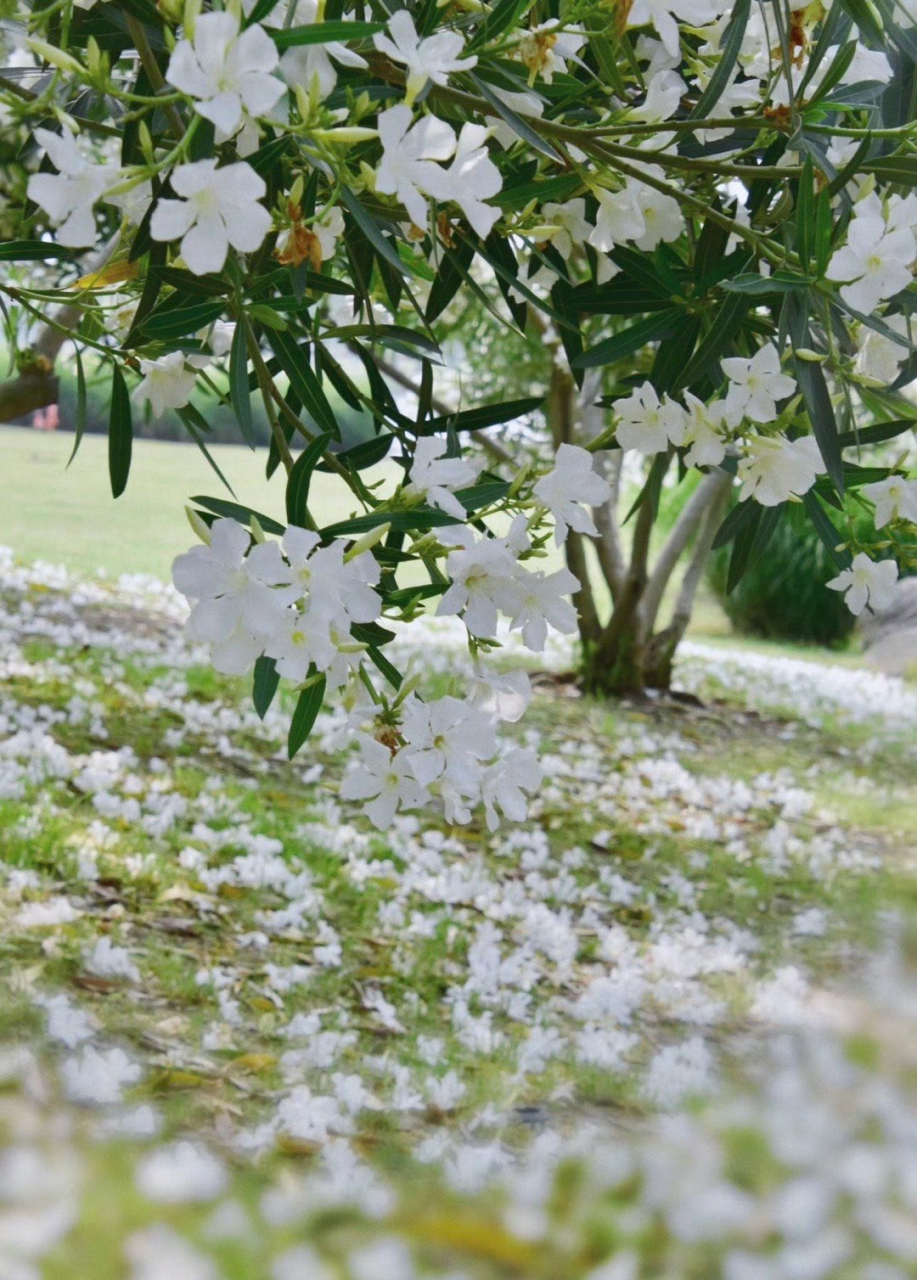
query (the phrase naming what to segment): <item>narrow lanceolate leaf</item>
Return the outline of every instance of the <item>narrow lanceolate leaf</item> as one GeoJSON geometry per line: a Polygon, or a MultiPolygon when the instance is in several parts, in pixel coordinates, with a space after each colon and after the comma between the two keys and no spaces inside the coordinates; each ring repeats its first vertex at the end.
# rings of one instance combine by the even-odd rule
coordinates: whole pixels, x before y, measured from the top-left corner
{"type": "Polygon", "coordinates": [[[327,448],[331,438],[330,433],[325,433],[308,444],[297,459],[288,477],[286,492],[286,511],[289,524],[307,528],[309,521],[308,504],[308,496],[312,475],[318,462],[327,448]]]}
{"type": "Polygon", "coordinates": [[[739,0],[734,7],[722,39],[720,56],[714,72],[691,113],[692,118],[699,119],[712,114],[712,109],[719,100],[731,77],[743,42],[751,8],[751,0],[739,0]]]}
{"type": "Polygon", "coordinates": [[[192,497],[190,501],[219,517],[234,519],[243,525],[250,526],[252,515],[256,518],[264,532],[282,536],[285,530],[284,526],[269,516],[237,502],[223,499],[198,495],[192,497]]]}
{"type": "Polygon", "coordinates": [[[836,568],[841,571],[849,567],[852,558],[850,552],[842,545],[844,540],[828,516],[816,494],[811,490],[803,496],[803,501],[811,522],[836,568]]]}
{"type": "Polygon", "coordinates": [[[326,676],[322,675],[317,678],[316,682],[301,692],[291,721],[288,739],[288,758],[292,759],[308,739],[323,703],[326,683],[326,676]]]}
{"type": "Polygon", "coordinates": [[[563,156],[521,116],[506,104],[482,78],[472,73],[468,77],[474,84],[478,92],[489,104],[497,115],[504,120],[518,137],[524,141],[534,150],[554,161],[563,164],[563,156]]]}
{"type": "Polygon", "coordinates": [[[119,367],[116,363],[113,367],[109,429],[109,471],[112,494],[115,499],[125,491],[131,464],[132,444],[132,418],[129,394],[124,378],[119,367]]]}
{"type": "Polygon", "coordinates": [[[863,428],[859,430],[842,433],[839,438],[839,446],[843,449],[880,443],[893,439],[907,431],[917,427],[917,422],[913,419],[900,419],[863,428]]]}
{"type": "Polygon", "coordinates": [[[253,681],[253,704],[258,717],[263,720],[272,702],[277,690],[280,678],[276,668],[276,664],[274,659],[262,655],[255,662],[253,681]]]}
{"type": "Polygon", "coordinates": [[[75,356],[77,368],[77,400],[74,445],[67,466],[71,464],[79,448],[85,430],[87,397],[85,374],[79,349],[75,347],[75,356]]]}
{"type": "Polygon", "coordinates": [[[543,397],[529,397],[490,405],[484,405],[447,415],[442,415],[429,418],[424,427],[425,433],[437,433],[451,427],[454,431],[479,430],[496,425],[501,425],[533,412],[543,404],[543,397]]]}
{"type": "Polygon", "coordinates": [[[301,348],[290,333],[272,330],[267,333],[268,341],[289,381],[292,389],[300,399],[304,408],[322,432],[330,433],[335,439],[340,439],[340,431],[332,408],[309,361],[308,346],[301,348]]]}
{"type": "Polygon", "coordinates": [[[383,22],[330,21],[281,29],[267,29],[277,47],[281,50],[297,46],[323,44],[353,40],[367,39],[386,28],[383,22]]]}
{"type": "Polygon", "coordinates": [[[774,507],[766,507],[755,504],[750,517],[736,535],[730,559],[726,590],[729,595],[746,572],[762,555],[779,523],[786,505],[782,504],[774,507]]]}
{"type": "Polygon", "coordinates": [[[796,376],[826,469],[838,493],[842,498],[844,491],[844,475],[842,462],[840,437],[827,383],[820,365],[813,362],[796,359],[796,376]]]}
{"type": "Polygon", "coordinates": [[[353,192],[346,186],[341,186],[341,199],[372,248],[402,274],[409,274],[408,269],[398,254],[396,246],[383,233],[379,225],[353,192]]]}
{"type": "Polygon", "coordinates": [[[713,543],[713,549],[717,550],[729,544],[747,525],[755,520],[759,505],[750,498],[739,502],[725,518],[717,531],[713,543]]]}
{"type": "Polygon", "coordinates": [[[603,340],[579,354],[571,363],[576,368],[587,368],[606,365],[640,350],[647,343],[660,340],[668,335],[681,314],[678,310],[672,309],[640,321],[609,338],[603,340]]]}
{"type": "Polygon", "coordinates": [[[230,397],[233,411],[244,438],[253,450],[256,446],[256,438],[254,430],[251,403],[251,394],[248,379],[247,327],[241,318],[236,327],[231,345],[229,371],[230,397]]]}
{"type": "Polygon", "coordinates": [[[49,242],[24,240],[17,240],[0,244],[0,261],[38,261],[48,259],[68,260],[78,256],[79,251],[49,242]]]}

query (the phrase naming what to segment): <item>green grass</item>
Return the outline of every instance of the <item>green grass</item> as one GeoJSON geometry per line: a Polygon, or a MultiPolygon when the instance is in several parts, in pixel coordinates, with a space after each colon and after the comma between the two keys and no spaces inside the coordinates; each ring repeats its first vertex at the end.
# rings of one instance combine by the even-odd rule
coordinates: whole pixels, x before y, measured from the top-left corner
{"type": "MultiPolygon", "coordinates": [[[[132,471],[126,492],[116,501],[110,496],[106,437],[86,436],[72,465],[67,469],[74,435],[8,427],[0,431],[0,460],[4,486],[0,509],[0,545],[10,545],[23,560],[43,559],[85,574],[102,568],[113,574],[142,571],[168,580],[172,560],[194,541],[183,515],[184,504],[195,494],[232,498],[195,445],[145,440],[134,441],[132,471]]],[[[214,445],[210,452],[242,503],[282,520],[284,508],[283,474],[277,473],[269,483],[264,476],[266,449],[254,454],[244,446],[214,445]]],[[[310,505],[319,524],[345,518],[354,508],[354,499],[336,477],[317,475],[311,490],[310,505]]]]}

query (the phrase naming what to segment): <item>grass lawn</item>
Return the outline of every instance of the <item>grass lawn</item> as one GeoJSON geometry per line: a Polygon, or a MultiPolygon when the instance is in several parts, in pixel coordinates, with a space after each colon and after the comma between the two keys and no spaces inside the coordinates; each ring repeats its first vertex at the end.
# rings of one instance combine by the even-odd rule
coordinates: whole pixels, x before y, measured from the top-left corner
{"type": "MultiPolygon", "coordinates": [[[[117,501],[111,498],[108,477],[106,437],[87,435],[70,469],[66,468],[74,440],[71,433],[43,433],[31,429],[5,427],[0,434],[0,460],[5,478],[5,492],[0,508],[0,545],[11,545],[22,559],[43,559],[88,574],[102,567],[114,574],[145,571],[167,581],[172,560],[195,540],[182,516],[183,506],[193,494],[231,498],[195,444],[138,440],[134,443],[132,471],[126,492],[117,501]]],[[[279,473],[269,483],[264,476],[265,450],[254,456],[245,446],[215,445],[210,451],[242,503],[282,519],[284,498],[283,479],[279,473]]],[[[335,476],[317,475],[309,501],[320,525],[347,517],[354,501],[335,476]]]]}

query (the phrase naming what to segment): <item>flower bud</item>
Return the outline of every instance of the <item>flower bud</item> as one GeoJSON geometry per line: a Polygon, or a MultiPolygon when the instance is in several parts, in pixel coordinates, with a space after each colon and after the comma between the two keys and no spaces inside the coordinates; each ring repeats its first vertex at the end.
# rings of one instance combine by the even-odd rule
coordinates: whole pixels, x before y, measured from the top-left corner
{"type": "Polygon", "coordinates": [[[189,523],[196,536],[206,545],[210,546],[211,540],[210,528],[199,512],[189,506],[185,506],[185,512],[189,523]]]}

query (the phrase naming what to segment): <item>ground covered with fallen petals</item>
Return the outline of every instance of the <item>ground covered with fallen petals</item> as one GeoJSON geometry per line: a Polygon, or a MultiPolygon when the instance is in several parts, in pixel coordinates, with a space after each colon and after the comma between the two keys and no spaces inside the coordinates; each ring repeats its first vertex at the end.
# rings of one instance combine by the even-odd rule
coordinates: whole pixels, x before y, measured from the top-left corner
{"type": "MultiPolygon", "coordinates": [[[[449,829],[434,812],[402,820],[383,837],[336,794],[343,767],[336,717],[322,716],[306,751],[290,765],[284,751],[289,707],[256,717],[243,682],[218,677],[182,638],[183,609],[173,592],[146,578],[80,581],[46,565],[22,566],[0,553],[0,1277],[146,1280],[469,1280],[521,1275],[556,1280],[628,1280],[656,1276],[765,1280],[896,1280],[917,1274],[917,865],[917,688],[862,670],[716,646],[688,645],[677,681],[690,698],[609,707],[579,699],[558,648],[529,712],[512,731],[541,755],[547,779],[526,823],[490,834],[483,824],[449,829]]],[[[457,631],[434,622],[400,640],[402,653],[440,693],[464,664],[457,631]]]]}

